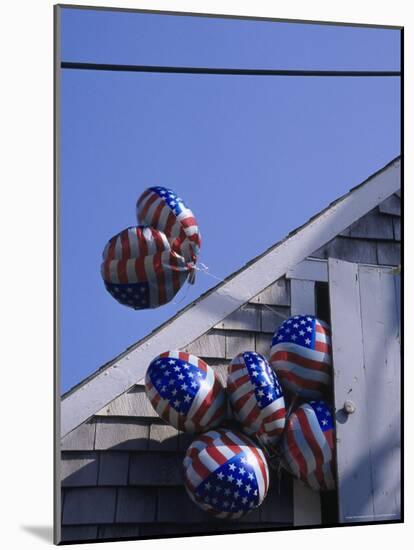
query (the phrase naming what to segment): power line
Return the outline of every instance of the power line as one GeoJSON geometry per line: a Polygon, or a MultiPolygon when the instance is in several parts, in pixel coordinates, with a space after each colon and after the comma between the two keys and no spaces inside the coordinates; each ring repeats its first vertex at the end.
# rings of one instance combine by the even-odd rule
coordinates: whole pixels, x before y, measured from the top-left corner
{"type": "Polygon", "coordinates": [[[111,64],[72,62],[65,61],[60,64],[62,69],[94,70],[101,71],[134,72],[181,74],[231,75],[262,76],[301,76],[324,77],[397,77],[401,76],[401,71],[349,71],[315,70],[251,69],[205,68],[207,67],[179,67],[157,66],[135,65],[111,64]]]}

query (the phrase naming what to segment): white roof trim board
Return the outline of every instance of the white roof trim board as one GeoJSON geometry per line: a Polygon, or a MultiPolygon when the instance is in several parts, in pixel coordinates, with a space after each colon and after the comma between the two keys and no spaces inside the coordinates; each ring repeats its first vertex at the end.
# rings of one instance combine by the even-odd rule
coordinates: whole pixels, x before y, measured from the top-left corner
{"type": "Polygon", "coordinates": [[[151,336],[136,347],[132,349],[63,398],[61,405],[61,438],[92,416],[104,406],[137,383],[144,377],[147,366],[152,359],[161,352],[173,348],[183,348],[202,335],[286,273],[304,259],[325,244],[400,188],[400,159],[397,158],[362,184],[352,190],[271,249],[201,298],[195,301],[191,306],[162,326],[151,336]]]}

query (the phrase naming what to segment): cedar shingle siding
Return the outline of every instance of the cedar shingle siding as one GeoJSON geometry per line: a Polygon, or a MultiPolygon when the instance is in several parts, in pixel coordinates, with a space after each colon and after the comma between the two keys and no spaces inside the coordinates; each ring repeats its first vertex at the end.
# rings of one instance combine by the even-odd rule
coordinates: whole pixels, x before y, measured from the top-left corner
{"type": "MultiPolygon", "coordinates": [[[[262,506],[247,517],[234,522],[215,521],[195,506],[185,494],[181,470],[182,458],[193,437],[180,433],[160,420],[146,399],[142,384],[138,384],[107,405],[90,420],[79,426],[62,439],[62,541],[154,536],[158,535],[268,528],[293,524],[293,495],[291,478],[283,474],[279,481],[273,471],[269,493],[262,506]]],[[[186,350],[206,360],[225,382],[227,366],[233,356],[242,351],[253,349],[268,357],[272,333],[283,320],[290,315],[290,280],[283,277],[277,281],[194,342],[187,346],[186,350]]],[[[353,262],[383,265],[400,265],[400,197],[395,193],[309,257],[324,258],[333,257],[353,262]]]]}

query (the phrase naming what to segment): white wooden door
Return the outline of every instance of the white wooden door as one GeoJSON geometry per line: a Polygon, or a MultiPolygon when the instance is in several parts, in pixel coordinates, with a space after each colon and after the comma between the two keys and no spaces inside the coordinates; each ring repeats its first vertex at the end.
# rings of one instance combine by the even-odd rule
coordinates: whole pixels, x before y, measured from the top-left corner
{"type": "Polygon", "coordinates": [[[395,520],[400,519],[400,404],[400,312],[399,277],[392,268],[364,266],[329,258],[328,267],[332,333],[335,405],[336,413],[339,522],[357,522],[395,520]],[[345,401],[351,401],[355,406],[355,411],[347,416],[343,409],[345,401]]]}

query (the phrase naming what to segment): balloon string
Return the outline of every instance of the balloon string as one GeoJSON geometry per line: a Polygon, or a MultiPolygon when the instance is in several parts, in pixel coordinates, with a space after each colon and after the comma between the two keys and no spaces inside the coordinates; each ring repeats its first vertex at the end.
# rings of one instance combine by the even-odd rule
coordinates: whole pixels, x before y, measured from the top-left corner
{"type": "MultiPolygon", "coordinates": [[[[210,268],[204,263],[200,262],[198,266],[194,264],[183,267],[176,266],[172,266],[168,264],[162,264],[163,266],[172,270],[182,272],[187,271],[191,269],[189,280],[189,284],[194,284],[195,275],[191,275],[191,273],[199,272],[209,276],[220,282],[225,282],[225,279],[211,272],[210,268]]],[[[179,301],[172,301],[173,304],[181,304],[187,296],[188,292],[188,286],[186,292],[183,296],[179,301]]],[[[273,309],[266,304],[262,303],[260,305],[271,312],[273,314],[275,313],[274,309],[273,309]]],[[[250,292],[246,288],[242,286],[241,290],[245,292],[250,292]]],[[[282,316],[287,318],[285,315],[280,315],[282,316]]],[[[237,299],[237,296],[232,296],[237,299]]]]}
{"type": "Polygon", "coordinates": [[[171,303],[175,305],[181,305],[184,300],[186,299],[190,289],[191,288],[190,285],[187,285],[185,290],[180,300],[172,300],[171,303]]]}
{"type": "MultiPolygon", "coordinates": [[[[194,270],[198,271],[207,275],[221,282],[227,281],[223,278],[218,276],[210,271],[210,268],[205,264],[201,262],[198,264],[203,267],[201,267],[201,268],[195,265],[193,267],[194,270]]],[[[266,304],[262,303],[260,305],[271,312],[273,314],[276,312],[270,307],[266,304]]],[[[245,287],[240,287],[242,291],[249,292],[245,287]]],[[[282,315],[281,316],[288,318],[286,316],[282,315]]],[[[237,295],[233,297],[237,298],[237,295]]]]}

